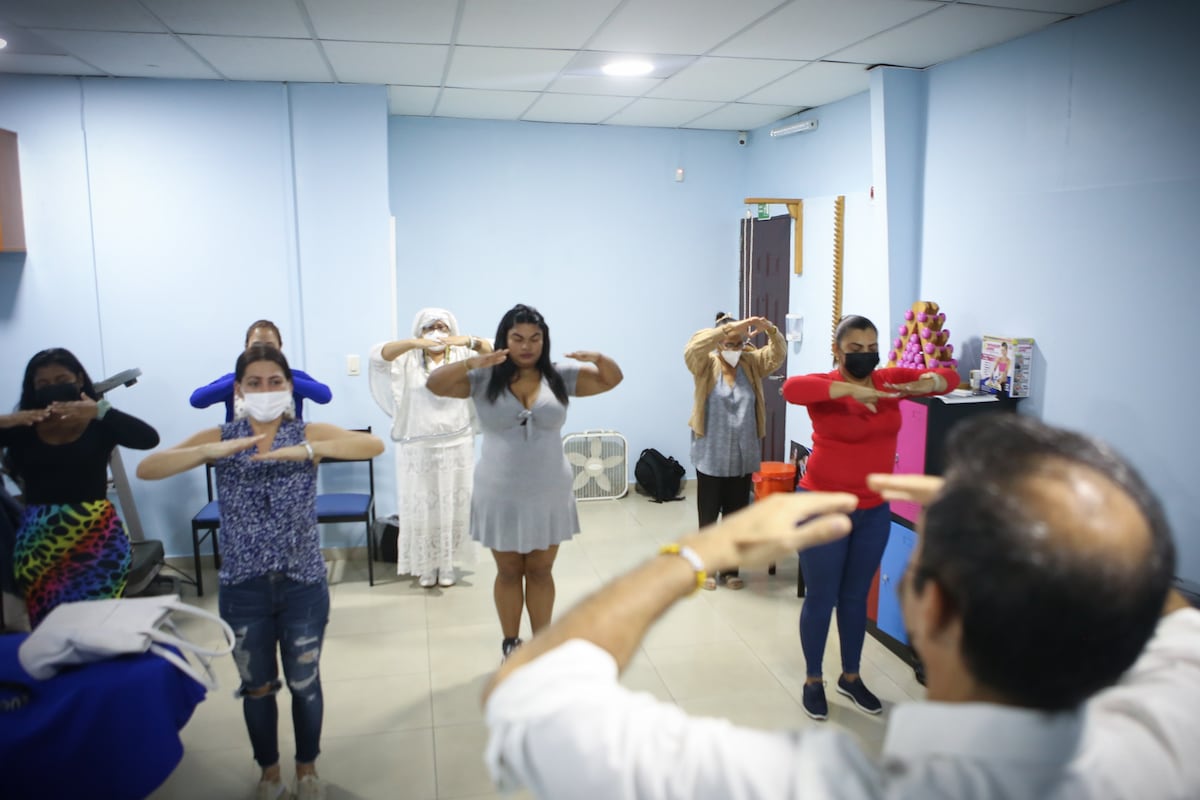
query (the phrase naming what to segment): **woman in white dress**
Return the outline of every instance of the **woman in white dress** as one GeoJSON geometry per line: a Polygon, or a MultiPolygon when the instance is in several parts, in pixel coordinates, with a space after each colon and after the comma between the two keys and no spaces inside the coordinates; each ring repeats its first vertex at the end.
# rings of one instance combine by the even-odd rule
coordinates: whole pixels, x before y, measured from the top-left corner
{"type": "Polygon", "coordinates": [[[421,587],[452,586],[456,580],[454,562],[457,551],[471,546],[468,535],[474,463],[474,447],[470,401],[435,396],[425,386],[430,371],[442,365],[493,351],[488,340],[460,334],[455,316],[442,308],[423,308],[414,319],[411,338],[379,344],[372,349],[370,379],[372,395],[383,410],[393,418],[391,437],[395,442],[397,505],[399,524],[397,574],[418,575],[421,587]]]}

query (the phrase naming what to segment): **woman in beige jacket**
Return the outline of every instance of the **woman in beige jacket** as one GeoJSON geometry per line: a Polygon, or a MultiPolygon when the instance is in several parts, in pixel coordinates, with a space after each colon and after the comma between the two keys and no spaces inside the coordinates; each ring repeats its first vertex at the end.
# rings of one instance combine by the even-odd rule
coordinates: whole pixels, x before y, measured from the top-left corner
{"type": "MultiPolygon", "coordinates": [[[[697,475],[697,506],[700,528],[715,523],[720,516],[730,514],[748,505],[751,489],[751,475],[761,466],[761,442],[766,430],[765,407],[762,382],[765,377],[779,368],[786,356],[786,339],[774,324],[762,317],[752,317],[739,321],[724,313],[718,313],[714,327],[701,330],[692,336],[685,348],[685,361],[695,381],[694,405],[689,425],[692,430],[691,459],[697,475]],[[766,347],[759,349],[750,344],[750,338],[763,331],[769,339],[766,347]]],[[[732,589],[740,589],[744,585],[735,568],[706,581],[705,589],[714,589],[719,580],[732,589]]]]}

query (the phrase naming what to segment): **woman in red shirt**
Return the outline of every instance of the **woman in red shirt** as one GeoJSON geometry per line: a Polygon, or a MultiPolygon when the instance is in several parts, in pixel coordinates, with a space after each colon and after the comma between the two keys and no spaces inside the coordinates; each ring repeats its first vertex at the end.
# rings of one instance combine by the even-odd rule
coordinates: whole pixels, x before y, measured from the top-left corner
{"type": "Polygon", "coordinates": [[[879,362],[878,331],[868,318],[852,315],[843,318],[836,331],[833,353],[836,368],[830,372],[791,377],[784,383],[783,394],[787,402],[807,406],[813,428],[813,450],[799,490],[851,492],[860,498],[849,537],[799,553],[807,589],[798,627],[808,670],[801,703],[810,718],[824,721],[829,713],[822,678],[822,663],[832,611],[836,606],[843,672],[837,683],[837,691],[850,698],[859,709],[875,715],[883,709],[877,697],[866,688],[858,674],[866,626],[866,602],[872,578],[880,563],[890,529],[890,508],[880,495],[865,486],[868,473],[892,473],[900,423],[899,398],[949,392],[960,382],[955,369],[876,368],[879,362]]]}

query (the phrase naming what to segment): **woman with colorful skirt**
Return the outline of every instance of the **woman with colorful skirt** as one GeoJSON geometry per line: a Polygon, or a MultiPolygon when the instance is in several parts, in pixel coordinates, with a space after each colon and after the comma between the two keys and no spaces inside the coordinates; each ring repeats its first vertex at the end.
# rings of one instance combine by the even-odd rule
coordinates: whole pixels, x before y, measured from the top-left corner
{"type": "Polygon", "coordinates": [[[54,607],[65,602],[120,597],[124,591],[131,561],[131,546],[121,521],[107,496],[108,460],[116,445],[146,450],[160,443],[156,430],[141,420],[111,407],[107,400],[99,398],[85,369],[71,352],[59,347],[38,352],[26,366],[17,412],[0,416],[0,447],[4,448],[4,466],[22,490],[24,510],[13,557],[15,579],[25,598],[31,626],[36,627],[54,607]]]}

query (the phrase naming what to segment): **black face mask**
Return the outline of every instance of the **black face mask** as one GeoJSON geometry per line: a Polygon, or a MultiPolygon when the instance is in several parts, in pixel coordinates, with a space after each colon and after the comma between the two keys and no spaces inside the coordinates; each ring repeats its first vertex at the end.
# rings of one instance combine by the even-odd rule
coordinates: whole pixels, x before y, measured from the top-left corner
{"type": "Polygon", "coordinates": [[[68,402],[80,400],[81,388],[74,382],[52,384],[36,388],[34,392],[34,400],[36,405],[41,408],[45,408],[55,402],[68,402]]]}
{"type": "Polygon", "coordinates": [[[880,361],[879,353],[874,352],[845,353],[843,364],[846,372],[856,379],[863,379],[870,375],[880,361]]]}

